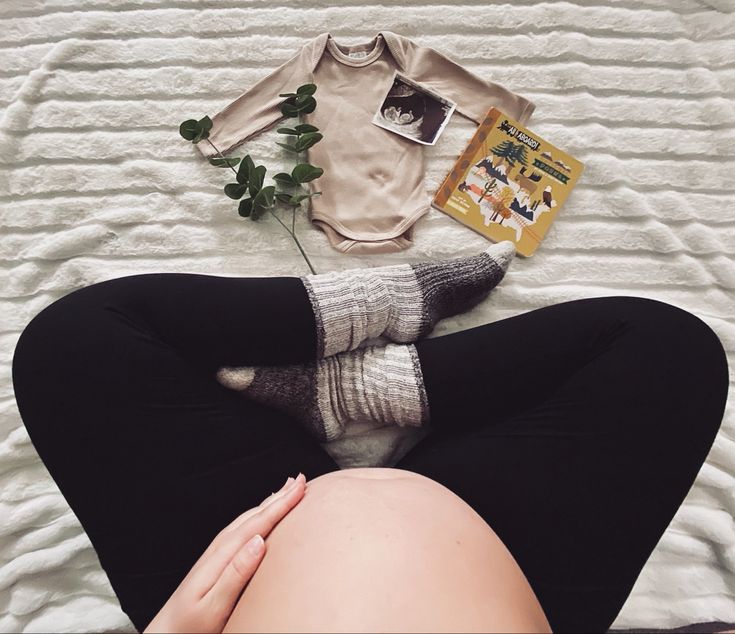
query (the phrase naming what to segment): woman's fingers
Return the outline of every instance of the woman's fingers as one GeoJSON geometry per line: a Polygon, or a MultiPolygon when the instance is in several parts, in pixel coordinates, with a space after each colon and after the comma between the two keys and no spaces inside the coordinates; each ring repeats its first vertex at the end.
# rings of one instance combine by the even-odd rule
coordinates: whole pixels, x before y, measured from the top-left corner
{"type": "Polygon", "coordinates": [[[221,560],[216,563],[222,566],[217,580],[209,591],[201,598],[214,608],[231,613],[241,593],[255,572],[265,552],[265,543],[261,550],[249,547],[260,543],[256,535],[267,536],[278,522],[302,499],[305,489],[305,477],[300,473],[296,480],[279,495],[268,501],[268,504],[257,513],[238,530],[232,531],[244,536],[245,543],[226,561],[221,560]],[[255,533],[255,544],[250,538],[255,533]]]}
{"type": "Polygon", "coordinates": [[[145,632],[157,632],[172,631],[171,623],[187,623],[186,630],[176,626],[176,631],[204,631],[221,632],[241,593],[261,563],[265,550],[264,538],[273,528],[302,498],[305,490],[305,477],[301,474],[294,480],[290,478],[281,490],[265,499],[260,505],[240,516],[218,534],[147,628],[145,632]]]}
{"type": "Polygon", "coordinates": [[[203,599],[213,612],[219,614],[231,614],[243,590],[254,574],[260,564],[265,552],[265,545],[262,537],[258,533],[237,551],[223,571],[216,583],[203,599]]]}
{"type": "Polygon", "coordinates": [[[217,571],[214,578],[207,579],[205,574],[200,571],[205,567],[212,569],[206,564],[212,558],[225,551],[225,556],[231,557],[236,549],[240,547],[242,536],[238,537],[232,533],[250,517],[257,512],[269,501],[283,494],[288,487],[293,483],[294,479],[290,477],[281,489],[267,498],[257,507],[250,509],[236,518],[228,525],[222,529],[195,563],[185,579],[186,582],[196,583],[198,594],[201,596],[209,590],[219,574],[217,571]]]}
{"type": "Polygon", "coordinates": [[[265,538],[276,524],[288,513],[303,496],[305,488],[305,477],[300,473],[297,478],[277,494],[267,499],[258,507],[248,512],[230,525],[227,530],[220,533],[212,544],[206,557],[202,557],[192,570],[193,581],[202,597],[211,590],[238,551],[244,546],[245,542],[257,533],[265,538]]]}
{"type": "Polygon", "coordinates": [[[236,518],[226,527],[221,532],[222,534],[234,530],[250,517],[272,500],[284,493],[294,480],[294,477],[289,477],[284,485],[280,489],[264,499],[262,503],[257,507],[250,509],[236,518]]]}
{"type": "MultiPolygon", "coordinates": [[[[286,495],[293,485],[294,481],[294,478],[289,478],[284,486],[278,491],[272,494],[263,500],[259,506],[250,509],[238,517],[221,532],[226,533],[236,530],[252,517],[277,500],[286,495]]],[[[305,477],[301,474],[297,478],[301,476],[305,482],[305,477]]]]}

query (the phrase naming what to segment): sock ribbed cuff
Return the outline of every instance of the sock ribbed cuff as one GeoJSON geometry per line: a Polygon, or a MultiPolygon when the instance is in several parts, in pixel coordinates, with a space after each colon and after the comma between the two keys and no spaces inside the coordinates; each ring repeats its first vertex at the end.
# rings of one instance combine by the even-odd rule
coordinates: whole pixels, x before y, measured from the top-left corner
{"type": "Polygon", "coordinates": [[[354,350],[367,339],[383,336],[395,343],[411,343],[424,337],[432,330],[437,321],[469,309],[484,299],[503,278],[515,251],[513,243],[505,241],[494,245],[477,255],[440,261],[356,269],[301,277],[314,313],[317,333],[317,358],[325,358],[338,353],[354,350]]]}
{"type": "Polygon", "coordinates": [[[427,394],[417,350],[413,344],[403,345],[405,346],[389,344],[394,350],[387,352],[388,358],[394,362],[398,360],[402,365],[406,364],[405,355],[409,357],[413,372],[403,372],[398,376],[403,377],[399,383],[391,381],[389,388],[389,397],[396,405],[396,423],[400,426],[422,426],[428,424],[430,419],[430,414],[427,394]],[[416,396],[408,411],[406,407],[407,402],[403,400],[407,392],[416,396]],[[404,359],[400,360],[401,355],[404,359]]]}
{"type": "Polygon", "coordinates": [[[223,367],[218,370],[216,378],[225,387],[241,391],[248,398],[274,407],[290,415],[321,442],[328,442],[341,436],[348,422],[367,422],[389,425],[420,427],[429,421],[429,405],[417,351],[414,345],[389,344],[384,347],[364,348],[331,356],[306,364],[275,367],[223,367]]]}
{"type": "Polygon", "coordinates": [[[366,339],[380,336],[385,328],[391,312],[392,296],[387,286],[377,274],[370,273],[370,269],[356,269],[346,271],[307,276],[300,278],[306,289],[315,316],[317,335],[317,358],[324,358],[342,352],[356,349],[366,339]]]}
{"type": "Polygon", "coordinates": [[[317,403],[323,419],[328,426],[336,425],[336,421],[374,422],[386,425],[393,424],[401,426],[421,426],[429,420],[428,401],[416,349],[413,345],[389,344],[383,347],[371,347],[328,357],[318,362],[317,381],[317,403]]]}

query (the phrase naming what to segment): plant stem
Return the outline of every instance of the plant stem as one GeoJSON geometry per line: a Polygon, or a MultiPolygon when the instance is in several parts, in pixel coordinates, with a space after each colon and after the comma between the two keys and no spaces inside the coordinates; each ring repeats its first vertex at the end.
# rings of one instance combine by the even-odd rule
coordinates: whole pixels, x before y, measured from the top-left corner
{"type": "MultiPolygon", "coordinates": [[[[207,142],[212,146],[220,157],[224,159],[225,158],[218,148],[207,138],[207,142]]],[[[237,177],[237,171],[231,165],[227,165],[233,172],[237,177]]]]}
{"type": "Polygon", "coordinates": [[[291,231],[283,222],[272,210],[273,209],[268,209],[269,213],[277,220],[292,237],[298,248],[305,260],[312,274],[317,274],[311,263],[309,259],[297,238],[294,232],[291,231]]]}
{"type": "MultiPolygon", "coordinates": [[[[289,229],[275,213],[271,209],[267,209],[271,214],[284,228],[291,236],[295,243],[308,266],[312,274],[316,274],[316,272],[295,234],[295,218],[296,210],[294,207],[292,222],[292,229],[289,229]]],[[[208,138],[206,139],[221,158],[225,158],[217,147],[208,138]]],[[[237,171],[230,165],[228,165],[235,175],[237,176],[237,171]]]]}

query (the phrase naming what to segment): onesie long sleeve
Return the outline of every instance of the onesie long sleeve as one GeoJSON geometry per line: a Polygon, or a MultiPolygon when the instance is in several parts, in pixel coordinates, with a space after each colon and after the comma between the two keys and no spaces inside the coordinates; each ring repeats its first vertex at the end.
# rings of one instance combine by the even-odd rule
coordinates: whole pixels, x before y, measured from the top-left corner
{"type": "MultiPolygon", "coordinates": [[[[324,33],[306,43],[295,55],[254,85],[212,118],[213,124],[209,138],[223,153],[227,153],[252,137],[284,119],[280,111],[281,93],[294,92],[300,84],[313,83],[317,85],[315,112],[303,116],[301,121],[317,126],[324,138],[308,150],[308,162],[324,169],[324,175],[308,184],[310,191],[323,193],[310,199],[309,217],[313,223],[325,232],[331,245],[338,251],[356,253],[387,253],[411,247],[414,223],[429,211],[431,199],[425,188],[423,146],[372,123],[372,119],[391,85],[395,70],[457,104],[456,112],[478,123],[492,106],[525,124],[536,107],[531,101],[471,72],[434,49],[418,45],[409,39],[389,31],[381,31],[368,43],[348,46],[336,42],[330,33],[324,33]]],[[[213,147],[205,140],[196,145],[206,158],[217,155],[213,147]]]]}

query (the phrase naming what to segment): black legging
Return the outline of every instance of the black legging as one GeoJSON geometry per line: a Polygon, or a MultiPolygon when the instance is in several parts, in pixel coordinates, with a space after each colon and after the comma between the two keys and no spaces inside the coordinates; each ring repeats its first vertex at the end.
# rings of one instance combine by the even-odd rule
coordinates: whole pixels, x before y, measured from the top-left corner
{"type": "MultiPolygon", "coordinates": [[[[394,466],[426,475],[449,488],[475,509],[500,536],[526,575],[555,631],[605,631],[615,619],[642,568],[693,483],[721,424],[728,386],[727,362],[720,340],[705,323],[688,312],[659,301],[619,296],[566,302],[417,344],[430,406],[432,431],[394,466]]],[[[168,273],[126,276],[81,288],[54,302],[31,321],[19,338],[12,366],[17,405],[36,449],[90,538],[124,610],[141,631],[163,605],[220,529],[282,485],[286,477],[303,470],[308,480],[340,468],[320,444],[286,415],[249,401],[217,383],[213,376],[219,366],[291,364],[313,359],[316,348],[314,317],[305,291],[298,278],[240,278],[168,273]]]]}

